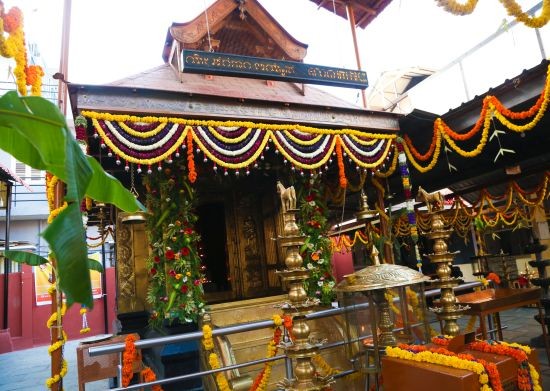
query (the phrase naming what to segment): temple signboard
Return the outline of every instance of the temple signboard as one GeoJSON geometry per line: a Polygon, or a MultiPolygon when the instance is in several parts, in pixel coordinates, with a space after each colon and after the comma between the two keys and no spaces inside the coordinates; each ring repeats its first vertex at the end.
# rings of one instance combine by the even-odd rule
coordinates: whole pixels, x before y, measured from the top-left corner
{"type": "Polygon", "coordinates": [[[190,50],[184,49],[182,53],[182,72],[263,79],[271,80],[342,87],[358,89],[364,89],[368,87],[368,82],[366,72],[357,70],[353,70],[315,65],[292,61],[277,60],[257,57],[236,55],[223,53],[190,50]]]}

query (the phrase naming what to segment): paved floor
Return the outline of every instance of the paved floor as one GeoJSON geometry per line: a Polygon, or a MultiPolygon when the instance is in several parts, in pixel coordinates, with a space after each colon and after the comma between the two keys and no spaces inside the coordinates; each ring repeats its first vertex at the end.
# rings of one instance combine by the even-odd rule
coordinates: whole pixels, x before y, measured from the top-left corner
{"type": "MultiPolygon", "coordinates": [[[[46,390],[45,381],[49,376],[50,366],[50,360],[47,350],[47,346],[9,353],[0,354],[0,390],[4,391],[21,390],[46,390]]],[[[541,326],[533,319],[536,309],[530,308],[518,308],[501,313],[502,324],[507,328],[503,331],[505,340],[518,343],[531,345],[532,339],[541,335],[541,326]]],[[[78,390],[77,382],[76,351],[79,341],[69,341],[65,348],[65,356],[68,362],[68,373],[64,380],[64,390],[69,391],[78,390]]],[[[537,349],[541,366],[542,384],[544,390],[550,390],[550,370],[545,350],[541,347],[537,349]]],[[[92,391],[105,390],[109,388],[109,381],[101,381],[86,384],[86,391],[92,391]]],[[[467,322],[465,318],[461,323],[467,322]]]]}

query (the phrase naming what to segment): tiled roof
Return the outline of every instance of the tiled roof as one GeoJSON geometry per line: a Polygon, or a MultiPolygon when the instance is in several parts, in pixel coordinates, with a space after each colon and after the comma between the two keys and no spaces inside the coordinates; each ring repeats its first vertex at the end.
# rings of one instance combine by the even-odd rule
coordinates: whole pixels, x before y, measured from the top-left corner
{"type": "Polygon", "coordinates": [[[152,90],[216,96],[250,100],[261,100],[274,102],[303,104],[313,106],[346,108],[353,109],[361,109],[361,107],[348,102],[318,88],[305,84],[305,92],[302,94],[302,85],[294,83],[222,76],[209,76],[186,73],[181,73],[181,82],[174,71],[167,63],[137,74],[112,82],[106,85],[152,90]]]}

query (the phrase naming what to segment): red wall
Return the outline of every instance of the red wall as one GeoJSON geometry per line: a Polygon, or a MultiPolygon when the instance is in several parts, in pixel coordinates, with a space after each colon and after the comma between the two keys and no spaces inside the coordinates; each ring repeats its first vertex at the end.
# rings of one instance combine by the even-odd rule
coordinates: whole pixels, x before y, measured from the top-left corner
{"type": "MultiPolygon", "coordinates": [[[[8,326],[10,330],[11,340],[14,350],[27,348],[35,346],[50,344],[50,335],[46,323],[52,312],[51,305],[37,306],[35,302],[35,294],[33,274],[31,266],[23,265],[22,272],[9,274],[8,311],[8,326]]],[[[80,314],[80,305],[74,305],[68,309],[63,321],[64,328],[69,339],[78,339],[94,335],[106,333],[104,325],[104,298],[94,300],[94,310],[89,310],[87,316],[88,324],[91,329],[89,333],[83,335],[79,334],[82,324],[82,318],[80,314]]],[[[106,268],[108,321],[108,333],[112,333],[112,324],[115,317],[115,268],[106,268]]],[[[3,324],[3,296],[4,276],[0,274],[0,294],[2,298],[0,305],[0,329],[3,324]]],[[[0,352],[6,350],[0,345],[0,352]]],[[[3,339],[0,343],[6,343],[3,339]]]]}

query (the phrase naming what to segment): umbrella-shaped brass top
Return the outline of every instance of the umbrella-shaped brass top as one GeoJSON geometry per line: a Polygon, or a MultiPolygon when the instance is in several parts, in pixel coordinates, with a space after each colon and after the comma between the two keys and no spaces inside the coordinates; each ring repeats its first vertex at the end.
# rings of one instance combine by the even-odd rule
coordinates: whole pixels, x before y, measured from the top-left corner
{"type": "Polygon", "coordinates": [[[405,266],[390,264],[376,264],[365,268],[353,274],[346,275],[343,281],[338,284],[335,289],[340,292],[357,292],[396,287],[398,286],[411,285],[427,281],[430,278],[415,270],[405,266]]]}

